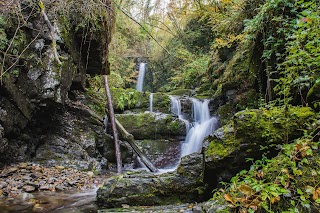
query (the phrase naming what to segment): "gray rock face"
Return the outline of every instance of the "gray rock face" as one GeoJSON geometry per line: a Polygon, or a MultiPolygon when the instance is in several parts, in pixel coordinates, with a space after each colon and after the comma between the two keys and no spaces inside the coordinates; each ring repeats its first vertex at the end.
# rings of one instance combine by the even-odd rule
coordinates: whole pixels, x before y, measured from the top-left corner
{"type": "Polygon", "coordinates": [[[176,203],[196,201],[201,199],[201,193],[203,189],[203,156],[199,153],[194,153],[194,154],[183,157],[177,169],[173,172],[161,174],[153,174],[146,172],[128,173],[107,179],[104,185],[97,191],[97,200],[99,205],[107,207],[119,207],[123,204],[136,205],[163,205],[176,203]]]}
{"type": "MultiPolygon", "coordinates": [[[[105,134],[102,121],[85,109],[77,107],[73,107],[65,111],[55,114],[51,124],[48,125],[46,131],[39,129],[40,133],[37,138],[31,138],[29,143],[39,144],[34,147],[33,152],[34,157],[33,160],[42,164],[50,166],[58,165],[62,165],[79,169],[101,171],[99,170],[108,169],[108,162],[115,162],[113,142],[112,138],[106,134],[105,134]]],[[[125,163],[132,160],[132,153],[127,151],[126,147],[122,147],[123,162],[125,163]]]]}
{"type": "MultiPolygon", "coordinates": [[[[71,92],[73,83],[77,85],[76,89],[83,90],[87,71],[90,70],[90,74],[101,74],[102,67],[108,65],[107,59],[103,52],[110,41],[108,30],[112,28],[112,22],[102,24],[92,33],[89,47],[83,43],[83,31],[81,22],[86,19],[85,14],[78,11],[79,7],[84,2],[76,1],[57,13],[59,6],[52,2],[44,2],[48,18],[55,29],[55,45],[53,45],[50,31],[41,13],[34,9],[37,3],[33,1],[16,1],[17,6],[15,10],[8,9],[2,15],[6,23],[0,26],[4,39],[12,38],[11,31],[20,28],[14,36],[12,44],[6,42],[0,47],[2,52],[8,51],[8,55],[12,54],[18,56],[16,61],[6,58],[4,64],[5,75],[1,75],[0,94],[0,164],[23,160],[36,160],[50,163],[48,161],[70,163],[74,165],[78,164],[81,169],[104,167],[100,162],[107,162],[105,155],[111,155],[114,149],[104,137],[107,137],[103,130],[103,123],[93,124],[91,119],[86,114],[85,109],[69,109],[70,101],[68,97],[71,92]],[[53,48],[56,48],[61,64],[58,63],[55,57],[53,48]],[[25,19],[24,27],[17,26],[20,18],[25,19]],[[89,53],[81,58],[80,47],[83,47],[82,51],[89,53]],[[88,64],[85,70],[83,64],[88,64]],[[19,7],[22,11],[16,11],[19,7]],[[81,113],[85,114],[83,119],[81,113]],[[15,16],[19,13],[19,18],[15,16]]],[[[112,16],[113,10],[107,11],[101,10],[104,15],[100,17],[112,16]]],[[[112,162],[114,157],[110,157],[107,161],[112,162]]],[[[110,6],[111,2],[105,3],[110,6]]]]}

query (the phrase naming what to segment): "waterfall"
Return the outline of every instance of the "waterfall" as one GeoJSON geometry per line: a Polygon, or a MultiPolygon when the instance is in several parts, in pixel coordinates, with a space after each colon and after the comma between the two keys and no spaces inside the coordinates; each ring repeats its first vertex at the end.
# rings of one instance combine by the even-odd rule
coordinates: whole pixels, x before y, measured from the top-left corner
{"type": "Polygon", "coordinates": [[[184,122],[186,126],[186,132],[187,134],[191,127],[191,126],[190,122],[186,119],[182,113],[181,106],[181,102],[178,96],[169,96],[171,101],[171,112],[174,114],[178,116],[178,118],[184,122]]]}
{"type": "Polygon", "coordinates": [[[149,111],[152,112],[153,112],[153,97],[154,93],[150,93],[149,102],[149,111]]]}
{"type": "Polygon", "coordinates": [[[218,121],[219,120],[215,117],[210,118],[210,114],[208,104],[209,104],[209,100],[200,101],[200,100],[195,99],[191,99],[193,104],[193,114],[192,112],[194,122],[192,127],[187,134],[185,142],[182,146],[181,154],[182,158],[184,156],[200,150],[202,146],[202,142],[206,136],[207,136],[211,133],[217,128],[218,121]]]}
{"type": "Polygon", "coordinates": [[[136,87],[136,91],[137,90],[141,92],[143,91],[143,87],[144,79],[146,68],[146,63],[140,63],[139,68],[139,72],[138,79],[136,87]]]}

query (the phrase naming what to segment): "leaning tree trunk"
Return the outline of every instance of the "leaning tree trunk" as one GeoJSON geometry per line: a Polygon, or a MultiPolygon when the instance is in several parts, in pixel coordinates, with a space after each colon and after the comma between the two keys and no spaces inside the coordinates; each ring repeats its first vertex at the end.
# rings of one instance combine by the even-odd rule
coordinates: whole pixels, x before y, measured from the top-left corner
{"type": "Polygon", "coordinates": [[[116,125],[119,131],[121,136],[128,142],[134,151],[140,158],[141,160],[151,172],[158,172],[158,170],[153,164],[139,148],[135,143],[135,141],[133,135],[127,132],[126,130],[117,119],[115,119],[116,125]]]}
{"type": "Polygon", "coordinates": [[[112,101],[110,89],[109,87],[107,75],[103,75],[104,79],[106,94],[107,95],[108,109],[110,122],[113,133],[114,140],[115,146],[116,156],[117,168],[117,172],[120,173],[122,172],[122,162],[121,157],[120,146],[117,128],[116,125],[114,111],[112,103],[112,101]]]}

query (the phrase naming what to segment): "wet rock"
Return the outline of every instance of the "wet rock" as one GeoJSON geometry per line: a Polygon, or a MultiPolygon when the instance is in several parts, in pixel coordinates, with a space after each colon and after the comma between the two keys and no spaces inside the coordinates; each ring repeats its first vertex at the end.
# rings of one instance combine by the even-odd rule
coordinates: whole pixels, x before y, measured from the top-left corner
{"type": "Polygon", "coordinates": [[[225,212],[232,212],[232,210],[230,210],[228,203],[227,203],[223,200],[212,200],[208,201],[198,204],[197,205],[192,208],[194,209],[192,209],[194,213],[200,213],[204,212],[208,213],[225,212]]]}
{"type": "Polygon", "coordinates": [[[131,173],[129,172],[123,175],[117,176],[107,179],[102,187],[100,187],[97,193],[97,201],[99,205],[109,207],[120,207],[124,204],[137,205],[160,205],[184,202],[189,202],[193,200],[201,200],[201,192],[203,189],[203,156],[199,153],[194,153],[194,154],[183,157],[177,169],[173,172],[161,174],[154,174],[146,172],[131,173]]]}
{"type": "Polygon", "coordinates": [[[65,191],[67,188],[68,190],[68,188],[64,186],[59,184],[60,185],[55,186],[56,191],[65,191]]]}
{"type": "Polygon", "coordinates": [[[21,163],[17,166],[21,169],[26,169],[28,167],[28,163],[21,163]]]}
{"type": "Polygon", "coordinates": [[[2,192],[2,196],[15,197],[24,192],[35,192],[36,190],[43,191],[63,191],[71,189],[82,189],[84,190],[92,188],[101,183],[102,178],[98,176],[92,176],[87,172],[83,172],[70,168],[66,168],[63,170],[59,170],[55,167],[47,168],[36,164],[32,164],[28,163],[28,167],[30,167],[30,173],[26,175],[26,174],[22,171],[26,169],[21,169],[15,170],[20,167],[18,166],[5,167],[2,171],[2,173],[8,173],[16,170],[16,172],[9,176],[4,177],[0,177],[0,184],[2,192]]]}
{"type": "Polygon", "coordinates": [[[10,169],[4,170],[0,173],[0,177],[7,177],[14,174],[14,173],[18,171],[18,167],[11,167],[9,168],[10,169]]]}
{"type": "Polygon", "coordinates": [[[27,201],[35,198],[34,197],[32,194],[28,193],[22,193],[20,194],[15,198],[18,199],[22,201],[27,201]]]}
{"type": "Polygon", "coordinates": [[[42,185],[38,188],[41,190],[50,190],[50,185],[46,184],[47,185],[42,185]]]}
{"type": "MultiPolygon", "coordinates": [[[[114,22],[110,22],[102,29],[94,27],[90,41],[90,48],[85,45],[82,36],[85,29],[82,29],[82,21],[86,20],[85,15],[64,10],[63,13],[53,14],[57,7],[49,2],[45,2],[47,8],[55,7],[55,9],[47,11],[48,18],[54,20],[56,32],[54,36],[57,40],[56,49],[61,58],[62,64],[57,63],[53,49],[49,44],[53,43],[50,33],[45,22],[39,13],[35,13],[30,16],[34,4],[30,1],[22,1],[17,3],[21,6],[19,13],[22,19],[27,19],[26,28],[19,33],[21,43],[15,50],[18,55],[23,53],[27,56],[22,63],[15,63],[7,70],[15,70],[12,72],[8,72],[1,78],[0,93],[0,166],[13,162],[30,160],[37,155],[37,148],[45,142],[45,135],[62,135],[73,144],[79,143],[81,136],[72,137],[72,130],[78,132],[80,128],[74,128],[81,119],[75,119],[69,122],[74,125],[56,125],[56,114],[63,113],[71,103],[67,96],[71,93],[73,83],[84,85],[86,81],[86,73],[101,74],[102,67],[106,67],[107,59],[103,56],[105,51],[105,44],[110,42],[109,33],[100,33],[108,31],[114,22]],[[88,53],[89,59],[83,58],[80,49],[88,53]],[[70,134],[66,138],[65,129],[70,134]],[[24,138],[22,134],[26,135],[30,138],[24,138]],[[4,138],[10,134],[10,139],[4,138]],[[83,64],[87,65],[85,70],[83,64]],[[68,33],[69,29],[73,33],[68,33]],[[69,17],[72,13],[73,18],[69,17]],[[74,21],[69,22],[72,18],[74,21]]],[[[95,146],[78,148],[74,152],[81,152],[67,158],[67,150],[71,146],[61,147],[60,153],[66,165],[70,163],[85,169],[94,169],[101,166],[98,161],[101,155],[95,146]],[[76,155],[76,159],[71,158],[76,155]],[[85,158],[90,155],[90,159],[85,158]]],[[[18,23],[12,17],[12,11],[8,10],[2,16],[8,22],[0,28],[4,33],[3,37],[8,37],[7,33],[16,28],[18,23]]],[[[84,129],[83,133],[89,129],[96,133],[94,126],[103,125],[88,119],[93,122],[84,121],[88,127],[84,129]]],[[[102,12],[102,17],[112,16],[112,10],[102,12]]],[[[80,117],[90,118],[91,115],[75,112],[80,117]]],[[[78,3],[80,5],[68,7],[72,11],[79,8],[83,3],[78,3]]],[[[103,138],[103,136],[94,136],[90,138],[103,138]]],[[[5,69],[9,68],[10,63],[6,63],[5,69]]],[[[48,162],[51,156],[43,160],[48,162]]]]}

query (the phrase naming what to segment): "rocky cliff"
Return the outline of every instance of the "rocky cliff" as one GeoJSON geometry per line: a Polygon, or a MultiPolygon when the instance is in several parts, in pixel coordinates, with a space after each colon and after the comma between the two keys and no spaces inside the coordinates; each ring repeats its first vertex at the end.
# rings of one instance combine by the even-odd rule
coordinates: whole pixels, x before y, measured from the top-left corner
{"type": "Polygon", "coordinates": [[[114,17],[111,1],[66,1],[62,0],[54,1],[41,1],[22,0],[1,3],[6,5],[1,6],[0,25],[0,65],[1,69],[0,102],[0,165],[14,161],[21,161],[33,159],[48,163],[52,160],[56,162],[63,160],[83,169],[104,167],[107,161],[105,157],[110,156],[102,145],[108,141],[101,119],[90,112],[86,106],[85,95],[86,74],[101,74],[109,72],[107,53],[113,27],[114,17]],[[48,20],[54,29],[54,33],[49,27],[48,20]]]}

